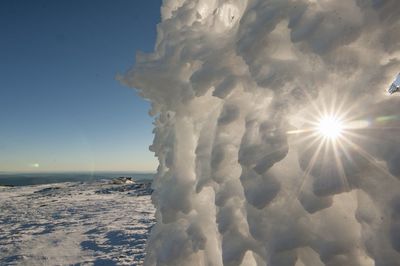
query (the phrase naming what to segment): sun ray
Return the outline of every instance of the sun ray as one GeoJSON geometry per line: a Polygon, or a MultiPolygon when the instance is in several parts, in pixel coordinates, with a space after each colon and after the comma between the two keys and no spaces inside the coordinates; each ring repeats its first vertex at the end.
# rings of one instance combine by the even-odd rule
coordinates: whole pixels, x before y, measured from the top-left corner
{"type": "Polygon", "coordinates": [[[339,155],[339,152],[337,146],[337,142],[333,143],[332,144],[334,155],[336,166],[339,173],[339,176],[343,183],[345,192],[346,191],[350,191],[350,185],[346,175],[344,167],[339,155]]]}
{"type": "Polygon", "coordinates": [[[349,145],[359,154],[365,159],[382,172],[389,177],[395,180],[397,180],[394,176],[383,167],[377,163],[377,162],[374,157],[367,152],[358,145],[347,138],[345,137],[343,137],[343,141],[346,142],[347,145],[349,145]]]}
{"type": "Polygon", "coordinates": [[[324,141],[323,138],[320,137],[315,134],[311,134],[307,136],[305,136],[298,141],[293,143],[294,144],[298,144],[302,142],[305,142],[310,140],[310,142],[308,142],[304,148],[304,150],[308,150],[310,148],[315,144],[318,142],[324,141]]]}
{"type": "Polygon", "coordinates": [[[305,169],[301,178],[301,182],[297,191],[295,195],[297,196],[294,196],[298,199],[303,189],[304,185],[312,170],[316,162],[320,152],[325,144],[325,140],[322,140],[319,144],[317,148],[312,157],[307,165],[306,169],[305,169]]]}
{"type": "Polygon", "coordinates": [[[340,150],[344,153],[345,156],[348,161],[353,162],[353,159],[349,153],[347,148],[343,145],[343,143],[339,141],[338,143],[337,141],[337,145],[340,146],[340,150]]]}

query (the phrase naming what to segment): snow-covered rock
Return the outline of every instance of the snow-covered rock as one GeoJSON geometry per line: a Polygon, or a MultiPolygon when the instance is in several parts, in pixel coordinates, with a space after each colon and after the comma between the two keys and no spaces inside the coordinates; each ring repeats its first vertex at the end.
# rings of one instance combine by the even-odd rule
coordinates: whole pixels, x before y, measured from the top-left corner
{"type": "Polygon", "coordinates": [[[144,257],[146,241],[150,229],[154,223],[154,210],[150,197],[151,190],[149,182],[136,182],[132,184],[117,185],[99,181],[92,183],[67,183],[35,186],[17,187],[0,187],[0,265],[72,265],[76,264],[93,265],[141,265],[144,257]]]}

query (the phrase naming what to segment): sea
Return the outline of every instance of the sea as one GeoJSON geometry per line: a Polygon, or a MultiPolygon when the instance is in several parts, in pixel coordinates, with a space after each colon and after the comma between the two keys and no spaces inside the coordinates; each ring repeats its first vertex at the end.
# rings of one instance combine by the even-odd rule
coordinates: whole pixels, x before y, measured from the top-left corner
{"type": "Polygon", "coordinates": [[[20,186],[37,185],[57,183],[68,182],[92,182],[102,180],[108,180],[120,177],[130,177],[134,180],[152,180],[155,174],[153,173],[122,172],[79,172],[57,173],[0,173],[0,186],[20,186]]]}

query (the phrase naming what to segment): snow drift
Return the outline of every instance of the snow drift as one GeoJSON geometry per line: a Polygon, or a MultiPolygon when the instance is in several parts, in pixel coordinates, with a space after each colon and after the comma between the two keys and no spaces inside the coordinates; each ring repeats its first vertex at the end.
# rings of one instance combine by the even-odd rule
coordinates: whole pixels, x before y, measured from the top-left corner
{"type": "Polygon", "coordinates": [[[158,26],[158,37],[152,54],[137,54],[135,66],[121,79],[124,83],[137,89],[152,105],[150,113],[155,117],[154,142],[150,148],[159,159],[158,174],[153,184],[157,223],[148,242],[146,265],[364,265],[391,266],[400,265],[400,144],[399,97],[388,97],[384,92],[400,69],[400,0],[164,0],[161,10],[162,21],[158,26]],[[341,113],[358,125],[347,137],[334,145],[313,140],[300,130],[323,108],[341,113]]]}

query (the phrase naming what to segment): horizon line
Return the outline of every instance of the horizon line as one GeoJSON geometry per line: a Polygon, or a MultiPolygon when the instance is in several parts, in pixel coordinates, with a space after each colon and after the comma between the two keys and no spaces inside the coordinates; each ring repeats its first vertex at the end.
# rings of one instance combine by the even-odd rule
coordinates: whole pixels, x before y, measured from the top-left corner
{"type": "Polygon", "coordinates": [[[82,170],[59,170],[55,171],[0,171],[0,175],[3,174],[48,174],[63,173],[67,174],[76,173],[86,173],[90,174],[99,173],[126,173],[147,174],[154,174],[158,173],[156,171],[130,170],[100,170],[96,171],[82,170]]]}

